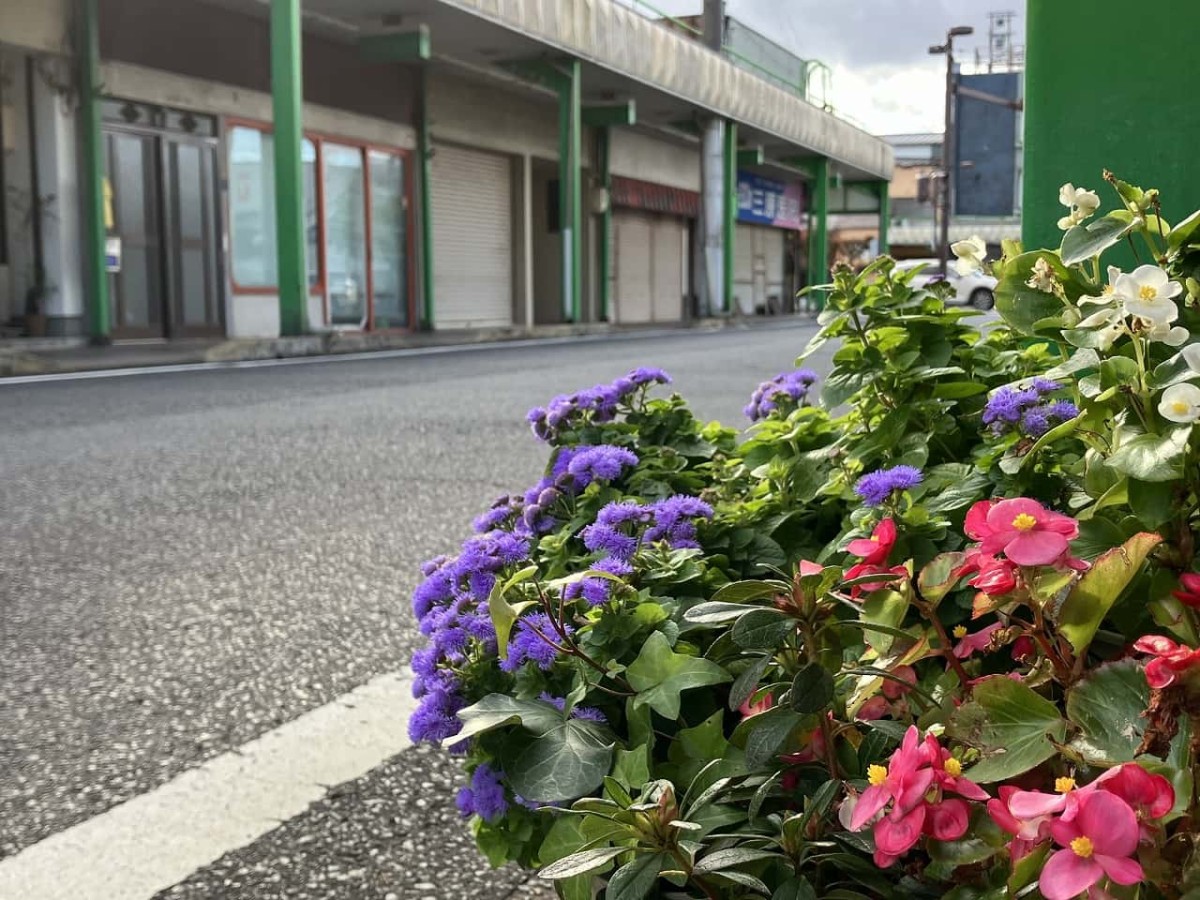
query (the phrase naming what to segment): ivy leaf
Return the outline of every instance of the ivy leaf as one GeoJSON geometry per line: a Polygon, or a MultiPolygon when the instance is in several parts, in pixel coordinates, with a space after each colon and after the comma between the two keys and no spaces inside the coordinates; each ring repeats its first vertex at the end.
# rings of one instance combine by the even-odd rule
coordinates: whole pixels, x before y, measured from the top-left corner
{"type": "Polygon", "coordinates": [[[532,741],[511,760],[507,760],[504,768],[513,790],[527,799],[550,803],[573,800],[592,791],[601,784],[611,765],[614,743],[606,739],[606,731],[595,723],[584,720],[568,720],[532,741]]]}
{"type": "Polygon", "coordinates": [[[536,734],[543,734],[561,724],[565,718],[564,714],[551,705],[538,701],[527,701],[501,694],[489,694],[478,702],[459,711],[457,715],[464,728],[455,737],[456,741],[464,740],[486,731],[509,724],[520,724],[536,734]]]}
{"type": "Polygon", "coordinates": [[[643,900],[653,888],[664,865],[671,859],[664,854],[643,854],[621,867],[611,876],[605,891],[605,900],[643,900]]]}
{"type": "Polygon", "coordinates": [[[796,630],[796,621],[779,610],[763,608],[753,610],[737,620],[731,632],[733,641],[742,649],[765,649],[774,650],[782,647],[788,636],[796,630]]]}
{"type": "Polygon", "coordinates": [[[1098,557],[1089,571],[1085,573],[1065,600],[1058,615],[1058,629],[1069,641],[1077,654],[1084,654],[1105,616],[1140,569],[1147,556],[1163,539],[1157,534],[1143,532],[1132,537],[1121,546],[1114,548],[1098,557]]]}
{"type": "Polygon", "coordinates": [[[665,718],[674,719],[679,716],[681,692],[692,688],[731,681],[732,677],[724,668],[713,661],[673,652],[665,635],[656,631],[647,640],[637,658],[628,668],[626,676],[630,684],[638,693],[633,705],[638,706],[648,705],[665,718]]]}
{"type": "Polygon", "coordinates": [[[1184,458],[1192,426],[1171,429],[1164,434],[1139,434],[1124,442],[1108,459],[1108,464],[1114,469],[1124,474],[1149,482],[1173,481],[1182,478],[1184,458]]]}
{"type": "Polygon", "coordinates": [[[1051,739],[1059,743],[1065,742],[1067,722],[1061,717],[1055,704],[1039,695],[1026,685],[998,674],[976,684],[972,701],[960,707],[951,721],[951,733],[954,737],[980,749],[982,758],[966,775],[976,782],[994,782],[1014,777],[1032,769],[1057,753],[1051,739]]]}
{"type": "Polygon", "coordinates": [[[1108,215],[1086,225],[1076,225],[1067,230],[1062,241],[1060,253],[1064,265],[1072,266],[1100,255],[1106,250],[1120,242],[1131,229],[1131,224],[1118,217],[1108,215]]]}
{"type": "Polygon", "coordinates": [[[1067,693],[1066,712],[1069,719],[1080,727],[1081,733],[1070,745],[1092,765],[1110,767],[1134,760],[1147,722],[1142,715],[1150,702],[1150,691],[1141,665],[1132,660],[1123,660],[1097,668],[1067,693]]]}

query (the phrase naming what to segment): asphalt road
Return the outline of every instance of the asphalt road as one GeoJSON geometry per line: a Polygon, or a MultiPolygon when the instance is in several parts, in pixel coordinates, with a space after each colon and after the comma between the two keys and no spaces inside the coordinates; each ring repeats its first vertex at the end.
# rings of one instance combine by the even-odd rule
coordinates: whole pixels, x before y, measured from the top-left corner
{"type": "MultiPolygon", "coordinates": [[[[611,379],[638,365],[662,365],[701,416],[734,423],[755,384],[790,366],[813,329],[791,325],[529,347],[491,347],[441,355],[0,387],[0,761],[0,859],[146,791],[346,693],[376,675],[405,667],[417,637],[407,602],[422,560],[453,548],[493,496],[527,486],[545,463],[544,449],[527,433],[523,413],[553,395],[611,379]]],[[[338,788],[303,815],[163,894],[190,898],[535,896],[518,873],[487,873],[453,811],[454,768],[433,748],[412,748],[360,780],[338,788]]]]}

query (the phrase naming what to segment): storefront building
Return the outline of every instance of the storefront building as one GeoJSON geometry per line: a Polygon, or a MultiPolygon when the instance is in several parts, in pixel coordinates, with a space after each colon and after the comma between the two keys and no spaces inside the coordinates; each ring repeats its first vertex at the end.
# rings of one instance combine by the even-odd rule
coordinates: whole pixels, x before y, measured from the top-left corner
{"type": "Polygon", "coordinates": [[[776,314],[793,309],[792,300],[796,291],[805,218],[803,186],[798,180],[782,181],[741,170],[738,174],[737,223],[735,234],[733,282],[736,308],[743,314],[776,314]]]}

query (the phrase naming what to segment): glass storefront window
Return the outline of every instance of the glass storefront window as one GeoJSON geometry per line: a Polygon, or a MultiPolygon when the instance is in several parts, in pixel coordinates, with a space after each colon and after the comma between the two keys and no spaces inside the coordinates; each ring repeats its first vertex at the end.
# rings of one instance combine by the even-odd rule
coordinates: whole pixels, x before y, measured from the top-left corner
{"type": "Polygon", "coordinates": [[[324,142],[322,148],[324,179],[326,285],[330,325],[361,325],[366,321],[367,293],[365,222],[365,187],[363,177],[363,151],[359,148],[324,142]]]}
{"type": "Polygon", "coordinates": [[[302,159],[304,186],[304,207],[307,281],[310,289],[318,288],[320,284],[320,253],[319,249],[321,228],[319,218],[318,193],[318,156],[314,142],[305,138],[302,143],[302,159]]]}
{"type": "Polygon", "coordinates": [[[402,156],[372,150],[369,155],[371,207],[371,261],[374,302],[374,321],[377,328],[400,328],[408,325],[407,234],[407,217],[404,160],[402,156]]]}
{"type": "Polygon", "coordinates": [[[231,129],[229,140],[229,183],[230,235],[233,281],[237,286],[245,288],[274,288],[277,283],[277,251],[275,223],[273,142],[270,134],[256,129],[238,126],[231,129]]]}

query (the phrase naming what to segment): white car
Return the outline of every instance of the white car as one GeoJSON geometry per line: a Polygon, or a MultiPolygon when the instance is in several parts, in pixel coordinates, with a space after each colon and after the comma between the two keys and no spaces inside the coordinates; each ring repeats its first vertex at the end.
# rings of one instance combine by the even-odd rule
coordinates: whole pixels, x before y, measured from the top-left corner
{"type": "MultiPolygon", "coordinates": [[[[969,305],[980,310],[990,310],[994,305],[994,293],[997,283],[996,279],[980,271],[966,276],[959,275],[954,266],[954,260],[950,259],[946,279],[955,289],[954,301],[961,305],[969,305]]],[[[924,287],[940,280],[939,261],[935,259],[910,259],[897,261],[897,270],[907,271],[920,267],[921,271],[914,279],[914,286],[924,287]]]]}

